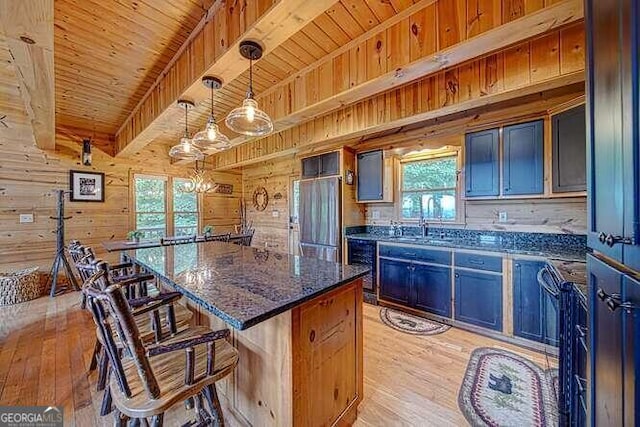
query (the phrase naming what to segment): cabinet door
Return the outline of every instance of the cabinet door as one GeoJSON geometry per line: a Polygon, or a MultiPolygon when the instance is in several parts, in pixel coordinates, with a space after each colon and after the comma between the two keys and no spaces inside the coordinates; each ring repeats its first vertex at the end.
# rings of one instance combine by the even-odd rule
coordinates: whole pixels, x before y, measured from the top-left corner
{"type": "Polygon", "coordinates": [[[383,154],[381,150],[357,154],[357,201],[376,201],[383,200],[383,171],[384,167],[383,160],[383,154]]]}
{"type": "Polygon", "coordinates": [[[502,276],[495,274],[461,270],[456,270],[455,275],[455,319],[478,326],[484,327],[498,331],[502,331],[502,276]]]}
{"type": "Polygon", "coordinates": [[[317,177],[319,173],[320,163],[318,156],[311,157],[302,159],[302,178],[304,179],[309,178],[313,178],[317,177]]]}
{"type": "Polygon", "coordinates": [[[623,222],[624,202],[624,172],[622,104],[620,58],[621,45],[620,40],[621,16],[618,0],[601,1],[597,0],[587,0],[585,10],[586,17],[589,21],[587,38],[588,44],[587,106],[588,110],[587,128],[588,146],[587,162],[588,190],[588,246],[612,258],[622,262],[623,245],[617,244],[610,247],[599,240],[600,233],[624,236],[623,222]]]}
{"type": "Polygon", "coordinates": [[[556,115],[552,117],[552,141],[553,151],[552,155],[553,175],[553,192],[586,191],[586,129],[585,106],[582,105],[556,115]]]}
{"type": "Polygon", "coordinates": [[[498,129],[493,129],[489,130],[466,134],[465,145],[465,171],[466,197],[487,196],[499,196],[499,169],[498,165],[499,153],[499,136],[498,129]]]}
{"type": "Polygon", "coordinates": [[[545,330],[545,323],[543,318],[544,308],[544,291],[539,284],[537,280],[537,275],[540,269],[544,267],[544,262],[516,260],[513,265],[513,319],[514,335],[531,340],[539,342],[544,342],[545,330]]]}
{"type": "Polygon", "coordinates": [[[503,127],[503,180],[504,186],[503,195],[518,195],[539,194],[543,193],[544,173],[544,155],[543,120],[503,127]]]}
{"type": "Polygon", "coordinates": [[[318,176],[330,176],[339,174],[339,152],[332,152],[321,155],[319,159],[320,166],[318,176]]]}
{"type": "Polygon", "coordinates": [[[412,305],[417,309],[425,311],[445,317],[451,317],[451,269],[447,267],[429,266],[425,265],[413,264],[412,271],[412,289],[414,293],[414,300],[412,305]]]}
{"type": "Polygon", "coordinates": [[[590,309],[590,348],[591,352],[589,388],[591,392],[590,401],[590,406],[592,421],[591,425],[600,426],[624,426],[623,419],[623,345],[622,341],[623,317],[622,310],[611,311],[606,303],[598,295],[599,291],[607,296],[620,295],[621,289],[622,275],[619,271],[599,260],[591,255],[587,255],[589,305],[590,309]]]}
{"type": "Polygon", "coordinates": [[[384,259],[380,259],[379,293],[380,298],[403,305],[409,305],[410,297],[410,263],[403,262],[384,259]]]}
{"type": "Polygon", "coordinates": [[[632,426],[636,426],[640,425],[640,408],[638,408],[638,399],[640,399],[640,285],[640,281],[624,276],[623,283],[622,301],[632,304],[636,308],[622,313],[624,317],[623,335],[624,361],[624,425],[632,426]]]}

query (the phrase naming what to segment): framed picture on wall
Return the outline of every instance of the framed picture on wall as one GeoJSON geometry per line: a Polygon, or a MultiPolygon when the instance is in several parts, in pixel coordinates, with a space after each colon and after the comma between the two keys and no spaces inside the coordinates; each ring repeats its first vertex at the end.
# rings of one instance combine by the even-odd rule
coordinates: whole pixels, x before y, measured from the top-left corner
{"type": "Polygon", "coordinates": [[[82,201],[89,202],[104,202],[105,185],[104,178],[104,173],[96,172],[91,172],[72,170],[70,172],[70,187],[71,193],[70,200],[74,202],[82,201]]]}

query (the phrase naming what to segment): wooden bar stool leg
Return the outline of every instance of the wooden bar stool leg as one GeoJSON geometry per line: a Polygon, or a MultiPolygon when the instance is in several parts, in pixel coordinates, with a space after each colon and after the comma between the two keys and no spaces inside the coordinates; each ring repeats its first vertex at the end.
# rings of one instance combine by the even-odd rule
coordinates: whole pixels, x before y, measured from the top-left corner
{"type": "Polygon", "coordinates": [[[107,376],[109,368],[109,364],[108,357],[105,350],[103,349],[100,356],[99,360],[98,375],[98,379],[96,387],[96,391],[100,391],[104,390],[107,385],[107,376]]]}
{"type": "Polygon", "coordinates": [[[152,418],[151,426],[154,427],[162,427],[163,425],[164,414],[163,413],[157,415],[152,418]]]}
{"type": "Polygon", "coordinates": [[[92,371],[96,369],[98,362],[98,357],[102,347],[99,341],[96,339],[90,365],[90,371],[92,371]]]}
{"type": "Polygon", "coordinates": [[[210,384],[203,389],[203,393],[211,411],[211,412],[215,419],[215,425],[220,427],[224,427],[224,419],[215,384],[210,384]]]}

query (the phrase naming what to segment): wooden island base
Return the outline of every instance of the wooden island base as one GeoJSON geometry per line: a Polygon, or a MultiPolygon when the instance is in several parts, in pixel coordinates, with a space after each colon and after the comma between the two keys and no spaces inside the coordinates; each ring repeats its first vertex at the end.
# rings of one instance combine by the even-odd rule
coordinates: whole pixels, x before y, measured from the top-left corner
{"type": "MultiPolygon", "coordinates": [[[[226,402],[227,408],[238,421],[254,426],[316,426],[351,425],[357,417],[357,408],[362,399],[363,389],[362,293],[362,279],[360,278],[243,331],[231,329],[231,340],[239,352],[239,362],[234,374],[218,384],[219,393],[226,402]]],[[[227,327],[222,320],[189,301],[189,305],[196,313],[197,323],[215,328],[227,327]]]]}

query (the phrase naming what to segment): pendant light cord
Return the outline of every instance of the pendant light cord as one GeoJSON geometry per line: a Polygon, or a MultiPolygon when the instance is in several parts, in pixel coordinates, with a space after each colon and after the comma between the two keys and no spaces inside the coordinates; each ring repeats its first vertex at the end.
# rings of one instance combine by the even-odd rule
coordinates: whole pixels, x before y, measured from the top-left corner
{"type": "Polygon", "coordinates": [[[185,114],[185,137],[187,138],[189,137],[188,130],[188,107],[186,103],[184,104],[185,114]]]}
{"type": "Polygon", "coordinates": [[[250,73],[249,88],[247,94],[247,98],[253,99],[254,95],[252,83],[252,64],[253,60],[252,55],[248,55],[250,56],[250,73]]]}
{"type": "Polygon", "coordinates": [[[211,105],[211,117],[213,122],[215,123],[214,106],[214,91],[213,86],[210,87],[211,105]]]}

